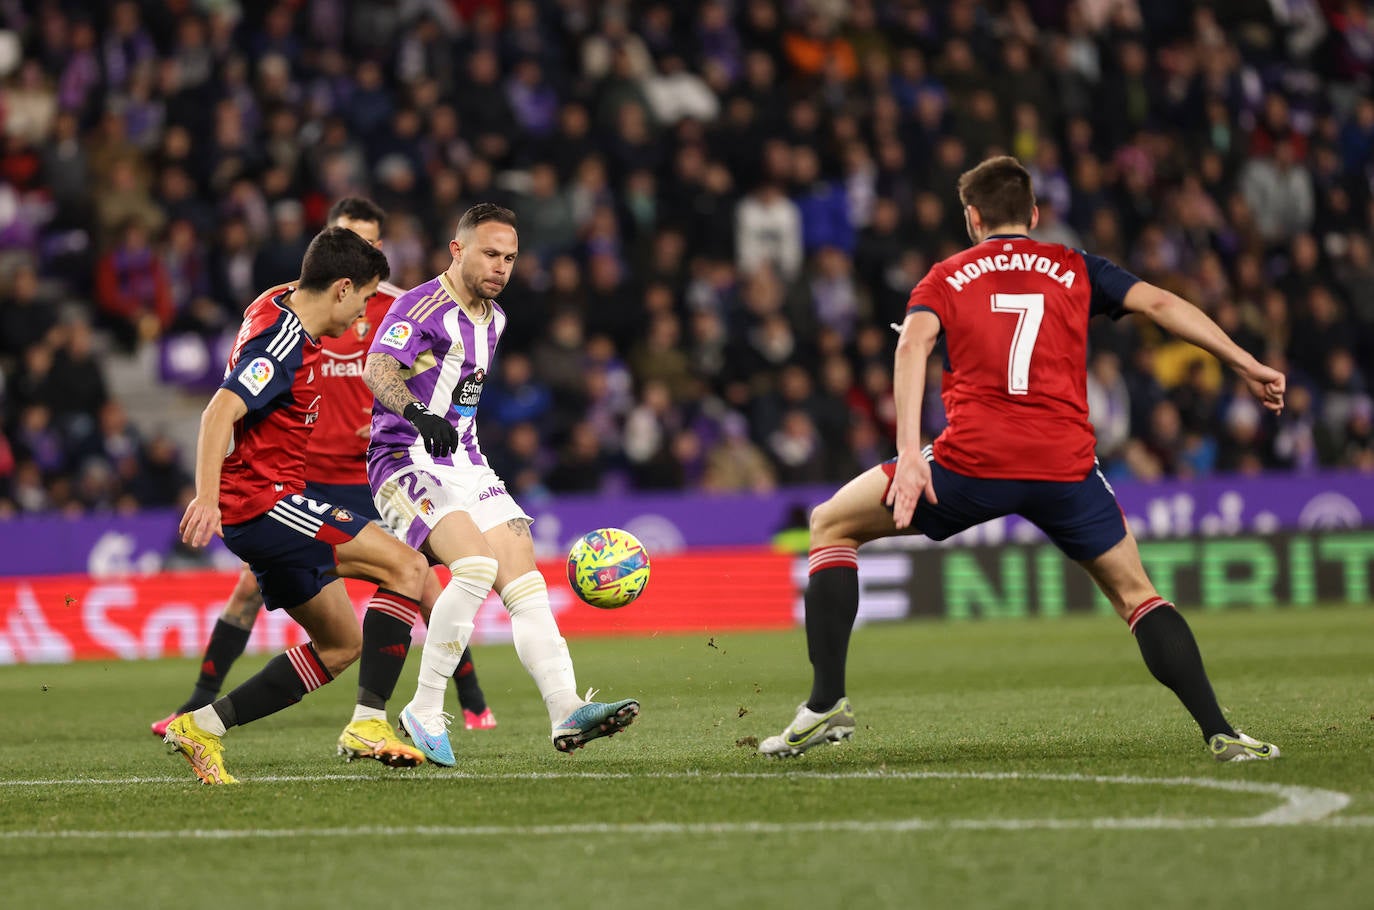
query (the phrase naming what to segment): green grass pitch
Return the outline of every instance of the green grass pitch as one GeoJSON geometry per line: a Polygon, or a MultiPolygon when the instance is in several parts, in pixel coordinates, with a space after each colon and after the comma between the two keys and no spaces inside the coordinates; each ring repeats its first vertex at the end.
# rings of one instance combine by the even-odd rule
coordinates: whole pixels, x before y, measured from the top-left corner
{"type": "MultiPolygon", "coordinates": [[[[0,667],[0,903],[10,907],[498,907],[757,908],[790,907],[1192,907],[1235,903],[1281,907],[1368,907],[1374,896],[1374,608],[1189,615],[1223,705],[1236,724],[1283,747],[1279,762],[1217,765],[1175,698],[1150,678],[1121,622],[1099,617],[975,623],[903,623],[866,626],[855,632],[848,684],[859,718],[855,740],[782,763],[758,757],[755,741],[783,728],[810,685],[803,634],[703,633],[689,636],[572,641],[580,682],[600,687],[604,698],[639,697],[644,713],[629,731],[569,756],[553,751],[541,702],[510,647],[478,647],[477,666],[500,725],[492,732],[453,731],[459,768],[398,771],[334,758],[334,741],[351,711],[355,671],[292,708],[227,736],[227,765],[243,785],[205,788],[147,732],[147,723],[183,698],[196,672],[193,660],[0,667]]],[[[419,659],[412,655],[393,709],[410,693],[419,659]]],[[[235,668],[231,686],[263,663],[255,657],[235,668]]]]}

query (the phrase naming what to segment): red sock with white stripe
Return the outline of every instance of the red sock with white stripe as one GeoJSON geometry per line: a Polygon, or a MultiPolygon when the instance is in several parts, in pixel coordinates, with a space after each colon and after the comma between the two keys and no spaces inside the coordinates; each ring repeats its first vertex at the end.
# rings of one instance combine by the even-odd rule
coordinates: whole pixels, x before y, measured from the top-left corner
{"type": "Polygon", "coordinates": [[[813,669],[813,688],[807,704],[812,711],[822,712],[828,710],[846,694],[845,677],[848,645],[858,609],[857,551],[855,547],[835,545],[813,548],[809,555],[809,580],[804,599],[808,653],[813,669]]]}
{"type": "Polygon", "coordinates": [[[411,640],[413,626],[420,614],[418,602],[388,589],[379,588],[369,603],[362,622],[363,643],[359,665],[359,683],[353,721],[386,717],[386,707],[403,669],[411,640]]]}
{"type": "MultiPolygon", "coordinates": [[[[307,642],[275,657],[260,671],[210,707],[226,728],[246,724],[274,713],[300,701],[305,694],[329,682],[333,678],[323,664],[311,643],[307,642]]],[[[197,723],[210,732],[218,732],[200,723],[200,713],[196,712],[197,723]]]]}
{"type": "Polygon", "coordinates": [[[1156,595],[1137,606],[1127,620],[1129,629],[1134,635],[1147,667],[1157,680],[1173,691],[1196,721],[1205,740],[1218,733],[1234,736],[1235,731],[1226,720],[1217,702],[1203,664],[1199,649],[1186,621],[1170,602],[1156,595]]]}

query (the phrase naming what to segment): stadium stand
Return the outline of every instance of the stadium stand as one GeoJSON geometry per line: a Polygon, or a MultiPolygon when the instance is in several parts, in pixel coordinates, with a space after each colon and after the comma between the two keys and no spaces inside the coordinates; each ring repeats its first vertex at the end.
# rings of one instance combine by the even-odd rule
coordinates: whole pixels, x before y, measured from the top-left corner
{"type": "MultiPolygon", "coordinates": [[[[851,0],[708,0],[692,4],[574,0],[313,0],[309,2],[4,0],[0,23],[0,515],[174,506],[186,495],[196,416],[216,381],[242,308],[264,285],[294,277],[301,250],[338,196],[368,194],[391,212],[385,246],[397,284],[416,285],[439,271],[456,216],[475,200],[507,203],[521,216],[522,260],[502,301],[511,321],[482,428],[492,462],[522,499],[548,492],[670,488],[741,490],[841,480],[892,451],[891,323],[926,266],[966,243],[953,179],[987,153],[1012,152],[1033,168],[1041,201],[1040,237],[1095,250],[1198,302],[1252,352],[1290,371],[1289,409],[1277,420],[1264,415],[1198,352],[1125,321],[1094,326],[1089,393],[1108,476],[1142,478],[1347,466],[1374,472],[1374,405],[1367,381],[1374,355],[1374,13],[1360,0],[851,0]]],[[[932,390],[926,430],[939,431],[944,413],[932,390]]]]}

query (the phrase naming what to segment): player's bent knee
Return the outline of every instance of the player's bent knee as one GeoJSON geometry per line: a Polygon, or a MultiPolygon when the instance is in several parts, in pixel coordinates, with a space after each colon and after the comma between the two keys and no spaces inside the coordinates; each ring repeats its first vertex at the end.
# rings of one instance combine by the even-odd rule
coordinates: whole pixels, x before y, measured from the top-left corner
{"type": "Polygon", "coordinates": [[[374,581],[380,586],[409,598],[419,601],[425,589],[426,576],[430,574],[428,562],[422,554],[391,536],[379,531],[375,534],[370,533],[375,528],[369,528],[351,542],[347,560],[340,560],[341,570],[352,577],[364,577],[374,581]]]}
{"type": "Polygon", "coordinates": [[[857,526],[852,510],[834,497],[813,508],[809,522],[810,534],[810,546],[813,550],[819,547],[839,545],[854,545],[858,542],[855,537],[857,526]]]}
{"type": "Polygon", "coordinates": [[[256,576],[248,565],[243,565],[238,576],[233,594],[237,596],[242,596],[258,590],[258,582],[256,576]]]}
{"type": "Polygon", "coordinates": [[[822,544],[832,532],[834,527],[834,518],[838,509],[832,498],[818,505],[812,510],[809,521],[809,528],[811,539],[811,545],[814,547],[822,544]]]}
{"type": "Polygon", "coordinates": [[[426,577],[430,575],[429,565],[425,557],[416,551],[402,545],[396,560],[389,568],[390,579],[384,582],[385,587],[410,597],[418,601],[423,593],[426,582],[426,577]]]}

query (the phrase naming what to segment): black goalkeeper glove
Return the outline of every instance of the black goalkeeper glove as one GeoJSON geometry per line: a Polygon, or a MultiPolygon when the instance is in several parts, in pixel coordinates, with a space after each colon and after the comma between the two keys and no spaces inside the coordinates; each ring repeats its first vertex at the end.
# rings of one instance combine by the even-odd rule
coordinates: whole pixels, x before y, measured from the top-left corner
{"type": "Polygon", "coordinates": [[[456,428],[443,417],[435,414],[428,410],[425,405],[417,401],[407,405],[403,412],[402,416],[415,426],[424,440],[426,452],[436,457],[445,457],[459,448],[460,440],[456,428]]]}

